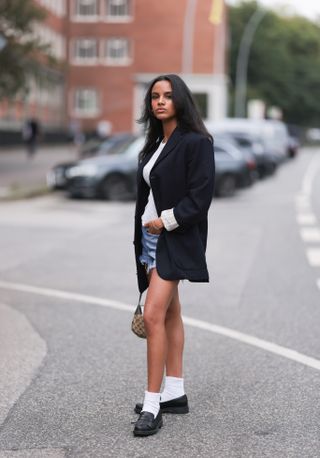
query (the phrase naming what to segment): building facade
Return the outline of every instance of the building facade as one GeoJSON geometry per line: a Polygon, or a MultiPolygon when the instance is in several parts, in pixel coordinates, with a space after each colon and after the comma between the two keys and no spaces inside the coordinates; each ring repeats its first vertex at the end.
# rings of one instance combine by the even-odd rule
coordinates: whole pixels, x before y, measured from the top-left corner
{"type": "Polygon", "coordinates": [[[42,43],[50,45],[52,54],[61,65],[51,68],[44,66],[43,71],[50,84],[41,85],[36,81],[31,81],[31,90],[27,97],[10,102],[3,101],[0,105],[0,131],[5,128],[20,130],[25,118],[34,117],[39,119],[45,131],[66,131],[72,125],[85,132],[94,132],[99,125],[112,126],[112,132],[127,131],[137,132],[140,128],[136,121],[140,116],[146,87],[153,78],[162,73],[176,73],[183,77],[198,101],[204,118],[210,120],[226,117],[227,107],[227,83],[225,59],[226,47],[226,11],[224,0],[130,0],[33,0],[46,11],[46,20],[34,25],[34,33],[42,43]]]}
{"type": "Polygon", "coordinates": [[[100,121],[107,121],[111,123],[113,131],[136,131],[140,128],[135,121],[140,115],[143,99],[147,84],[156,76],[163,73],[176,73],[182,76],[196,97],[205,119],[216,119],[226,116],[227,98],[227,82],[225,65],[226,21],[224,0],[163,0],[159,2],[155,0],[68,0],[68,79],[67,111],[70,122],[75,120],[81,124],[83,131],[94,130],[100,121]]]}

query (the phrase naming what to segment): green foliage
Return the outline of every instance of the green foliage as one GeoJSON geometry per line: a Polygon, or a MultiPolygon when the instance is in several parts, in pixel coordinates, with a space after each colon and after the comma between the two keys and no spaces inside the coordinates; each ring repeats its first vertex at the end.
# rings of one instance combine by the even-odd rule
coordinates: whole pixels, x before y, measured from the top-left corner
{"type": "MultiPolygon", "coordinates": [[[[269,10],[256,31],[251,49],[248,70],[248,98],[259,98],[265,101],[267,105],[277,105],[283,110],[285,121],[305,125],[320,125],[320,25],[300,16],[283,17],[269,10]]],[[[242,3],[230,8],[229,13],[231,46],[230,47],[230,77],[234,89],[236,69],[236,63],[240,42],[245,26],[257,7],[257,1],[242,1],[242,3]]]]}
{"type": "Polygon", "coordinates": [[[0,98],[10,98],[14,97],[19,93],[27,92],[29,87],[31,77],[41,80],[43,74],[42,70],[43,64],[53,61],[48,54],[49,50],[49,46],[40,44],[39,40],[33,35],[33,26],[36,21],[42,21],[45,16],[43,11],[34,4],[32,0],[0,0],[0,39],[2,39],[4,46],[0,51],[0,98]]]}

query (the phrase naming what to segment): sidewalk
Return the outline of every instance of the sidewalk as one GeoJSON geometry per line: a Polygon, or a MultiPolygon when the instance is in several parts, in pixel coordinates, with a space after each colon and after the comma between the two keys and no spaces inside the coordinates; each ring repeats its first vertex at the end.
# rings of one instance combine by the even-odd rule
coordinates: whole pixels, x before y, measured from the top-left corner
{"type": "Polygon", "coordinates": [[[46,183],[46,174],[55,164],[68,161],[77,160],[77,153],[73,145],[45,146],[40,145],[36,154],[32,159],[28,158],[25,149],[21,148],[14,148],[0,149],[0,200],[24,198],[42,194],[49,192],[46,183]]]}

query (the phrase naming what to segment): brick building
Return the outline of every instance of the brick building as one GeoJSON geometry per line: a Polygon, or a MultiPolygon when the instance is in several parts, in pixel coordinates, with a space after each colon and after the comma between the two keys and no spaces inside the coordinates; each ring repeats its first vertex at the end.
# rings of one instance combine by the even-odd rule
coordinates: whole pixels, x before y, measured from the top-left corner
{"type": "Polygon", "coordinates": [[[44,22],[35,24],[34,33],[45,43],[50,43],[53,56],[63,64],[60,71],[44,67],[44,71],[51,85],[41,87],[36,82],[32,82],[32,89],[28,97],[10,104],[6,102],[0,103],[0,130],[7,128],[20,130],[25,117],[37,116],[46,130],[65,130],[72,124],[80,126],[82,130],[87,132],[96,130],[98,123],[105,120],[112,124],[112,132],[123,131],[136,131],[140,128],[135,121],[139,117],[146,86],[151,79],[161,73],[177,73],[182,76],[195,95],[201,108],[204,118],[217,119],[225,116],[227,107],[227,80],[225,68],[226,28],[225,0],[33,0],[46,10],[47,16],[44,22]]]}
{"type": "Polygon", "coordinates": [[[136,131],[138,127],[135,121],[139,116],[147,83],[160,73],[178,73],[183,77],[197,98],[205,118],[214,119],[226,116],[227,79],[225,73],[225,43],[226,29],[225,8],[223,0],[137,0],[68,0],[68,60],[69,64],[68,79],[68,110],[69,119],[78,119],[84,130],[94,130],[101,119],[112,122],[113,131],[130,130],[136,131]]]}

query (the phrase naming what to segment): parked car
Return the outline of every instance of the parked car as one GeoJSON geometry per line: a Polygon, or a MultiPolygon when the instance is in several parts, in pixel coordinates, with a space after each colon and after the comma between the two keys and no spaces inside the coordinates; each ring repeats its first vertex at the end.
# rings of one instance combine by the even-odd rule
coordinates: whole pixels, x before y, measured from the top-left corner
{"type": "Polygon", "coordinates": [[[216,148],[222,141],[224,146],[221,147],[234,154],[237,159],[241,156],[246,165],[244,168],[245,171],[241,180],[238,180],[238,187],[243,187],[250,186],[256,181],[258,176],[257,167],[257,162],[255,157],[250,148],[239,147],[239,146],[235,140],[230,134],[216,134],[214,137],[214,141],[216,148]]]}
{"type": "Polygon", "coordinates": [[[314,142],[320,142],[320,128],[310,128],[306,130],[306,137],[307,141],[314,142]]]}
{"type": "MultiPolygon", "coordinates": [[[[89,143],[84,146],[80,154],[80,159],[87,158],[95,156],[99,156],[115,154],[125,145],[129,144],[136,137],[130,133],[119,133],[97,143],[97,140],[93,143],[89,143]]],[[[65,189],[67,185],[67,171],[78,163],[78,161],[70,161],[55,165],[47,174],[47,185],[51,190],[65,189]]]]}
{"type": "MultiPolygon", "coordinates": [[[[123,200],[134,199],[136,194],[136,175],[138,164],[138,156],[143,146],[145,139],[142,137],[132,139],[128,144],[124,145],[114,154],[110,154],[103,156],[97,156],[79,161],[76,165],[67,170],[68,184],[67,190],[71,197],[101,198],[109,200],[123,200]]],[[[245,160],[240,150],[229,141],[216,138],[215,143],[216,182],[215,191],[216,195],[225,197],[233,195],[236,188],[251,185],[250,175],[256,164],[245,160]]]]}
{"type": "Polygon", "coordinates": [[[47,172],[46,177],[47,187],[51,189],[52,190],[61,190],[65,189],[67,181],[67,178],[66,173],[68,169],[75,165],[76,165],[77,161],[71,161],[69,162],[59,163],[47,172]]]}
{"type": "Polygon", "coordinates": [[[80,158],[82,159],[98,155],[112,154],[116,154],[117,148],[121,148],[123,144],[128,143],[135,138],[134,134],[127,132],[115,134],[104,139],[98,137],[87,141],[82,147],[80,153],[80,158]]]}
{"type": "Polygon", "coordinates": [[[237,189],[252,184],[250,177],[256,165],[247,161],[244,157],[241,151],[228,140],[220,139],[217,137],[214,142],[215,160],[215,167],[216,171],[215,180],[215,195],[221,197],[229,197],[233,195],[237,189]]]}
{"type": "Polygon", "coordinates": [[[260,139],[249,133],[238,132],[231,130],[227,133],[234,141],[239,148],[243,151],[250,151],[253,155],[255,159],[257,166],[257,173],[259,178],[263,178],[269,175],[272,175],[276,171],[277,165],[276,161],[271,156],[264,151],[263,145],[260,139]]]}
{"type": "Polygon", "coordinates": [[[267,119],[256,120],[237,118],[226,118],[226,119],[212,123],[213,122],[207,123],[207,127],[211,133],[215,134],[215,132],[236,133],[246,134],[252,136],[259,141],[263,148],[263,154],[269,158],[269,163],[270,161],[273,165],[274,170],[279,163],[283,162],[287,157],[288,138],[289,136],[287,127],[283,122],[275,120],[265,120],[267,119]]]}
{"type": "Polygon", "coordinates": [[[100,155],[79,161],[76,165],[68,169],[67,173],[67,191],[71,197],[103,198],[109,200],[124,200],[135,197],[136,189],[136,175],[138,163],[138,156],[144,144],[144,138],[138,137],[130,140],[117,149],[115,154],[100,155]]]}
{"type": "Polygon", "coordinates": [[[288,141],[288,151],[287,149],[288,157],[291,158],[295,158],[297,155],[299,150],[300,144],[298,138],[292,135],[290,135],[288,141]]]}

